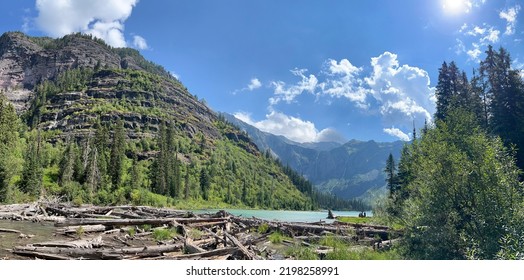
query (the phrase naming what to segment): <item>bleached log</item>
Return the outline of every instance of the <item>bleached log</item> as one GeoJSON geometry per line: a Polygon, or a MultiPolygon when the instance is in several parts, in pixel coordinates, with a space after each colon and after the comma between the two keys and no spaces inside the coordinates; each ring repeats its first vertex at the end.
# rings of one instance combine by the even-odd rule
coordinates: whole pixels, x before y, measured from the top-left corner
{"type": "Polygon", "coordinates": [[[0,228],[0,232],[9,233],[14,233],[21,234],[21,232],[17,230],[12,229],[0,228]]]}
{"type": "Polygon", "coordinates": [[[249,260],[253,260],[262,259],[255,254],[251,252],[240,242],[235,237],[230,234],[226,232],[223,233],[223,234],[232,241],[235,246],[237,246],[244,256],[249,260]]]}
{"type": "Polygon", "coordinates": [[[34,252],[46,254],[53,254],[60,255],[72,258],[97,259],[123,259],[125,255],[144,255],[148,256],[153,255],[158,255],[169,252],[180,251],[184,245],[180,244],[169,244],[167,245],[158,245],[141,247],[123,248],[68,248],[46,247],[24,246],[18,246],[13,249],[13,253],[21,255],[27,254],[27,252],[34,252]]]}

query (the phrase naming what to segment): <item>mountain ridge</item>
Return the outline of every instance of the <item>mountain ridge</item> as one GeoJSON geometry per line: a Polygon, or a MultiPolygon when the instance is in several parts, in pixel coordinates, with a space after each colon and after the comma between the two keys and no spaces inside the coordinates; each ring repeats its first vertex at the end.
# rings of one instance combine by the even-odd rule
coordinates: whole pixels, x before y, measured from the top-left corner
{"type": "Polygon", "coordinates": [[[405,143],[401,141],[385,142],[350,140],[344,144],[332,143],[319,143],[315,145],[298,143],[281,136],[274,135],[260,130],[240,120],[229,114],[223,113],[226,119],[247,132],[252,137],[253,141],[262,151],[268,150],[281,161],[284,165],[288,165],[311,181],[318,190],[330,193],[345,199],[362,198],[369,201],[374,192],[384,192],[385,186],[385,175],[383,171],[387,157],[391,152],[396,159],[400,158],[400,152],[405,143]]]}

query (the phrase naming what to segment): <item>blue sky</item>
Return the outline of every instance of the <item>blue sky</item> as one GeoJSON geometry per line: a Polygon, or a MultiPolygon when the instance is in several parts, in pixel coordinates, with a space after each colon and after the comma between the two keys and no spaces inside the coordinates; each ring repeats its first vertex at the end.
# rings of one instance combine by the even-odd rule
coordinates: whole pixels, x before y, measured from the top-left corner
{"type": "Polygon", "coordinates": [[[0,32],[19,30],[35,36],[59,37],[71,32],[91,33],[118,47],[126,46],[139,49],[146,58],[160,64],[179,78],[192,93],[205,100],[212,109],[233,114],[265,131],[286,136],[300,142],[362,140],[389,141],[410,139],[413,123],[420,129],[426,118],[430,121],[435,109],[433,94],[439,68],[443,61],[456,61],[457,65],[469,75],[483,56],[488,44],[508,49],[512,57],[514,68],[524,69],[524,40],[523,17],[524,1],[506,0],[438,0],[359,1],[337,0],[326,1],[240,0],[92,0],[21,0],[4,2],[0,15],[0,32]]]}

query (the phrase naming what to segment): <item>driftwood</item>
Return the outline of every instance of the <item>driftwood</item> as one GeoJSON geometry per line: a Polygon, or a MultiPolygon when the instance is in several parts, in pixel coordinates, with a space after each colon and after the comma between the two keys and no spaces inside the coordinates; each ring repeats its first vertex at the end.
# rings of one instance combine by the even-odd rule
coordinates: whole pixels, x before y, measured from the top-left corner
{"type": "Polygon", "coordinates": [[[183,244],[171,244],[169,245],[161,245],[135,248],[137,247],[129,248],[112,248],[108,249],[102,248],[103,249],[87,248],[68,248],[46,247],[24,246],[15,247],[13,251],[14,253],[23,255],[29,252],[34,252],[46,254],[50,254],[65,255],[72,258],[95,259],[123,259],[125,255],[158,255],[169,252],[179,251],[183,248],[183,244]]]}
{"type": "Polygon", "coordinates": [[[36,243],[32,244],[33,246],[44,247],[49,247],[70,248],[92,248],[101,247],[103,243],[102,238],[101,236],[95,237],[97,238],[86,240],[77,240],[69,242],[50,242],[36,243]]]}
{"type": "Polygon", "coordinates": [[[217,256],[221,256],[231,254],[239,250],[237,249],[239,248],[231,247],[226,247],[228,248],[223,248],[210,251],[208,251],[200,253],[189,254],[179,255],[169,255],[165,257],[161,258],[163,259],[180,260],[208,258],[217,256]]]}
{"type": "MultiPolygon", "coordinates": [[[[47,220],[55,221],[54,225],[59,237],[70,240],[42,242],[14,247],[11,251],[15,254],[29,258],[48,259],[174,259],[235,259],[252,260],[282,258],[281,254],[277,253],[269,244],[268,236],[277,231],[294,239],[290,241],[285,240],[281,243],[286,246],[304,246],[324,257],[330,252],[330,248],[323,248],[317,244],[328,235],[344,241],[368,246],[380,250],[387,249],[395,244],[398,237],[402,233],[383,226],[379,226],[336,222],[329,224],[324,222],[310,223],[289,223],[250,218],[236,217],[224,211],[220,211],[214,214],[206,214],[196,215],[190,212],[170,209],[161,209],[145,206],[87,206],[75,207],[65,204],[45,202],[0,206],[0,219],[39,221],[47,220]],[[264,223],[268,229],[264,234],[257,231],[264,223]]],[[[0,232],[15,233],[26,236],[15,229],[0,229],[0,232]]]]}
{"type": "Polygon", "coordinates": [[[55,226],[66,226],[89,225],[96,225],[117,226],[140,225],[158,225],[178,223],[184,224],[195,223],[202,223],[211,222],[224,221],[224,218],[180,218],[140,219],[91,219],[87,218],[85,219],[71,218],[55,223],[55,226]]]}
{"type": "Polygon", "coordinates": [[[21,232],[17,230],[11,229],[0,228],[0,232],[8,233],[12,233],[21,234],[21,232]]]}
{"type": "Polygon", "coordinates": [[[98,232],[102,232],[106,231],[110,227],[103,225],[85,225],[83,226],[69,226],[58,229],[57,232],[63,234],[69,234],[73,233],[74,234],[98,232]]]}
{"type": "Polygon", "coordinates": [[[232,241],[234,245],[236,245],[246,258],[246,259],[251,260],[260,259],[260,258],[251,252],[242,244],[233,236],[226,232],[224,232],[224,235],[232,241]]]}

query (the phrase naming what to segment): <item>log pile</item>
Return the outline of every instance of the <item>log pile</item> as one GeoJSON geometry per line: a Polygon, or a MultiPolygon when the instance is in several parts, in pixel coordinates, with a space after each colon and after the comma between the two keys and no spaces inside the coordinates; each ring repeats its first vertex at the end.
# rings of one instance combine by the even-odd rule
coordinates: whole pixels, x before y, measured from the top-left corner
{"type": "MultiPolygon", "coordinates": [[[[99,260],[120,259],[232,259],[249,260],[273,259],[278,258],[273,250],[268,249],[268,236],[276,231],[291,237],[293,241],[286,240],[284,246],[310,246],[310,242],[316,242],[326,235],[335,235],[346,241],[366,242],[374,246],[377,239],[383,240],[399,237],[387,227],[359,226],[340,223],[329,224],[317,223],[289,223],[250,218],[237,217],[223,211],[212,214],[195,215],[191,212],[170,209],[141,206],[113,206],[109,207],[89,206],[74,207],[70,205],[46,202],[0,206],[0,219],[43,221],[53,221],[56,228],[56,234],[64,238],[60,241],[32,243],[24,246],[15,246],[11,253],[29,258],[62,260],[67,259],[95,259],[99,260]],[[264,233],[258,229],[263,226],[267,229],[264,233]]],[[[0,229],[0,232],[18,232],[10,229],[0,229]]]]}

